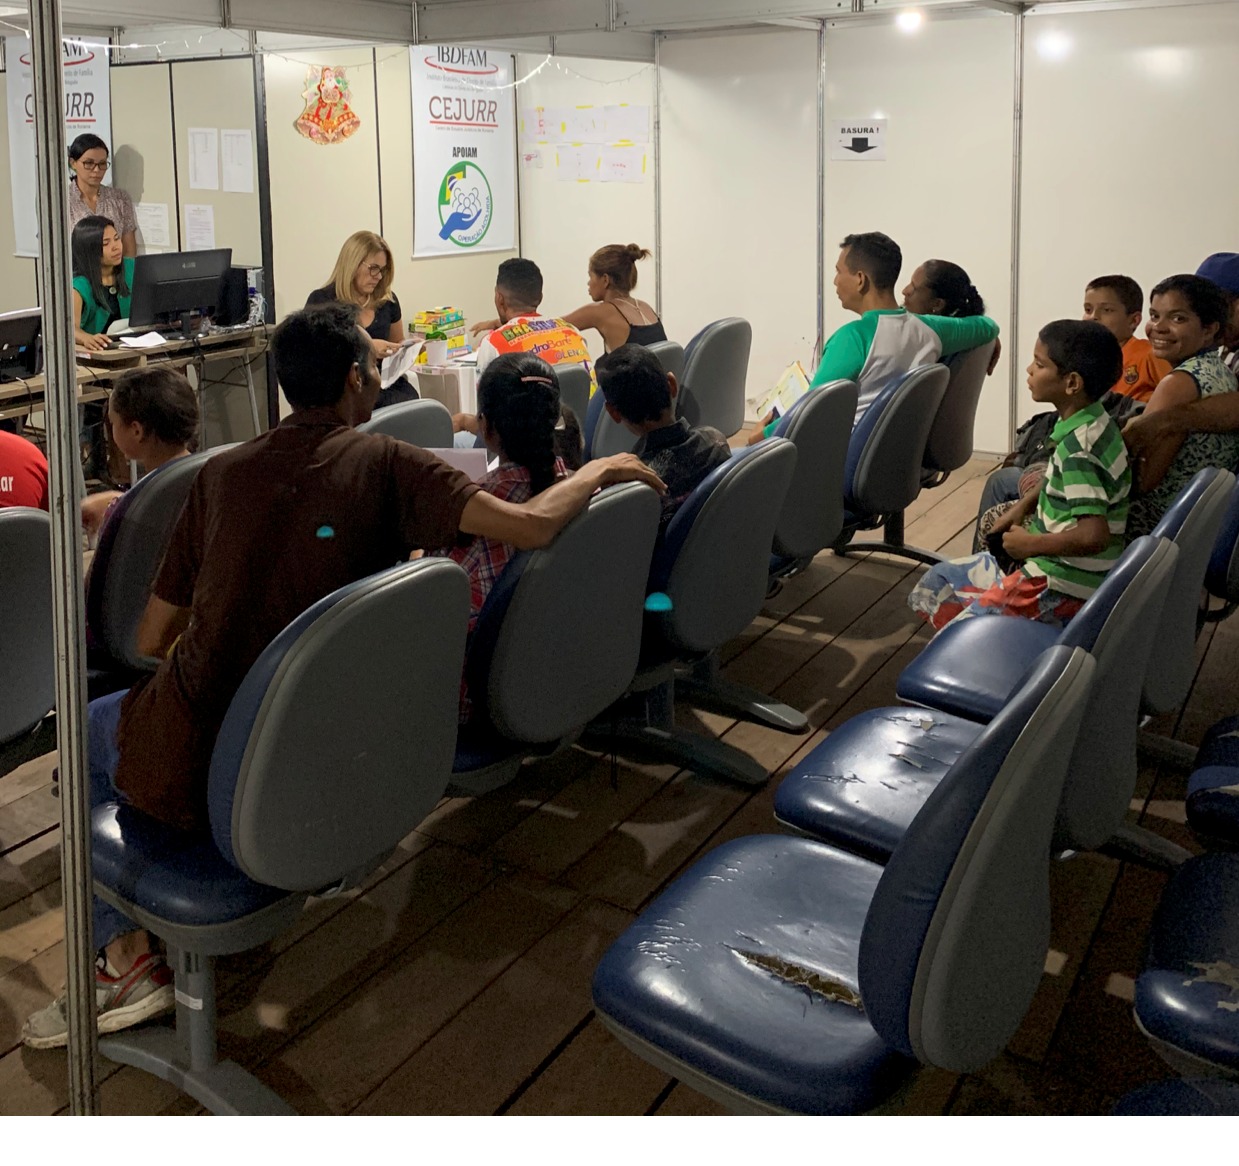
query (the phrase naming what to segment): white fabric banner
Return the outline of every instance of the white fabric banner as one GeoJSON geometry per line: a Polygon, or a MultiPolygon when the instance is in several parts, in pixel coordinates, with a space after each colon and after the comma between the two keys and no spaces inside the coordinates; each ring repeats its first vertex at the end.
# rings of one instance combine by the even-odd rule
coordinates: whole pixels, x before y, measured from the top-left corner
{"type": "Polygon", "coordinates": [[[516,249],[516,146],[512,56],[491,50],[445,45],[411,47],[411,83],[414,173],[414,258],[478,252],[516,249]]]}
{"type": "MultiPolygon", "coordinates": [[[[16,255],[38,257],[37,191],[36,178],[37,159],[33,117],[32,74],[29,40],[23,35],[5,37],[10,165],[16,255]]],[[[94,133],[111,146],[109,59],[106,42],[65,37],[62,41],[65,101],[65,142],[70,143],[81,133],[94,133]]],[[[67,166],[67,159],[61,157],[55,164],[67,166]]]]}

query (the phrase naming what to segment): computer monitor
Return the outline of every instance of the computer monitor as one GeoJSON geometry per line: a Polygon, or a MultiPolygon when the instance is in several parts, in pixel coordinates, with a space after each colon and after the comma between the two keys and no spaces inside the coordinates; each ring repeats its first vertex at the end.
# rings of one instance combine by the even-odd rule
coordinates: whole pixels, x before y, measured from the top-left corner
{"type": "Polygon", "coordinates": [[[42,353],[40,340],[42,312],[38,307],[0,314],[0,381],[11,381],[35,375],[40,371],[42,353]]]}
{"type": "Polygon", "coordinates": [[[131,328],[186,323],[195,312],[206,316],[214,313],[221,303],[224,277],[231,265],[231,248],[199,251],[140,255],[136,257],[129,320],[131,328]]]}

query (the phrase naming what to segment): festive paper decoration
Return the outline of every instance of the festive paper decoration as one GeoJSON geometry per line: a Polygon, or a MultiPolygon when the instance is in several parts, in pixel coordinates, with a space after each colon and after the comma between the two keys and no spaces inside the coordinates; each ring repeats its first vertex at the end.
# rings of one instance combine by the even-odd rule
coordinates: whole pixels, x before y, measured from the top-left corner
{"type": "Polygon", "coordinates": [[[349,105],[350,88],[343,68],[327,66],[322,68],[312,67],[307,71],[307,87],[302,96],[306,103],[305,108],[294,124],[299,133],[317,144],[332,144],[344,141],[360,128],[361,120],[349,105]]]}

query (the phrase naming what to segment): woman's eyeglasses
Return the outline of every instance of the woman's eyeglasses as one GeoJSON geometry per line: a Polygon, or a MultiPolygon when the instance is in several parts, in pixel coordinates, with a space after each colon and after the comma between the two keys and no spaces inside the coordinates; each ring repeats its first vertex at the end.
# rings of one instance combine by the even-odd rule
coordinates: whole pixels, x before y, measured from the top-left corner
{"type": "Polygon", "coordinates": [[[80,160],[78,164],[80,168],[94,172],[106,172],[111,164],[107,161],[99,162],[80,160]]]}
{"type": "Polygon", "coordinates": [[[379,278],[385,275],[388,267],[375,264],[367,264],[362,268],[370,277],[379,278]]]}

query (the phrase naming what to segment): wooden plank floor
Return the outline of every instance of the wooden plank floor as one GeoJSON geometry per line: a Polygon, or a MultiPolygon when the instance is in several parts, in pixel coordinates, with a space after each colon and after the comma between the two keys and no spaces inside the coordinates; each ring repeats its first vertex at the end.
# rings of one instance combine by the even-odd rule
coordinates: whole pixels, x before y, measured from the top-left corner
{"type": "MultiPolygon", "coordinates": [[[[683,723],[721,735],[760,761],[774,776],[758,791],[704,782],[671,767],[620,762],[614,788],[609,760],[575,748],[526,769],[516,783],[480,799],[446,799],[366,885],[351,894],[310,904],[297,928],[266,948],[219,963],[222,1049],[308,1114],[714,1114],[720,1107],[633,1057],[608,1035],[590,1009],[589,978],[606,946],[670,879],[703,852],[729,838],[773,830],[772,795],[781,775],[834,727],[861,710],[894,703],[896,677],[927,641],[904,601],[918,570],[885,557],[843,558],[826,553],[787,586],[725,654],[726,674],[805,709],[813,731],[801,738],[683,708],[683,723]]],[[[1129,1088],[1169,1074],[1134,1028],[1129,1006],[1150,918],[1165,878],[1099,855],[1083,855],[1054,866],[1054,932],[1043,981],[1026,1021],[1005,1053],[979,1073],[964,1077],[936,1071],[924,1073],[902,1106],[907,1113],[1102,1113],[1129,1088]]],[[[67,1106],[65,1053],[28,1051],[18,1043],[22,1020],[58,993],[65,973],[56,815],[49,756],[0,778],[0,1114],[54,1114],[67,1106]]],[[[1217,718],[1232,712],[1239,620],[1209,628],[1200,641],[1198,678],[1185,708],[1160,726],[1193,744],[1217,718]]],[[[924,492],[908,515],[908,542],[959,554],[967,550],[987,462],[977,459],[938,489],[924,492]]],[[[196,1105],[145,1074],[101,1063],[103,1110],[113,1114],[194,1113],[196,1105]]],[[[1184,775],[1152,766],[1143,771],[1130,816],[1191,847],[1183,816],[1184,775]]]]}

